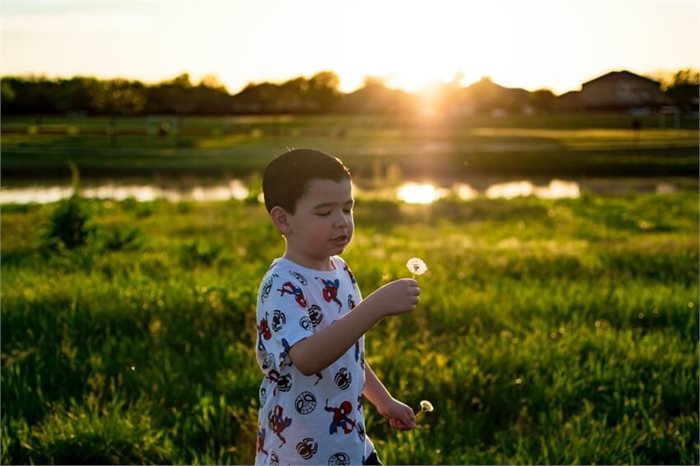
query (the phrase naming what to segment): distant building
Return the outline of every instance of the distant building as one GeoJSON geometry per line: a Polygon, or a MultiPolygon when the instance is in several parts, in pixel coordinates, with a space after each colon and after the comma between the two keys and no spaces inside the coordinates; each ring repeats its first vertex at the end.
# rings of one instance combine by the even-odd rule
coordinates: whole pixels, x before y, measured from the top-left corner
{"type": "Polygon", "coordinates": [[[651,79],[626,71],[614,71],[582,84],[582,88],[579,97],[579,103],[584,110],[627,110],[643,108],[655,109],[664,104],[664,99],[660,89],[660,83],[651,79]]]}

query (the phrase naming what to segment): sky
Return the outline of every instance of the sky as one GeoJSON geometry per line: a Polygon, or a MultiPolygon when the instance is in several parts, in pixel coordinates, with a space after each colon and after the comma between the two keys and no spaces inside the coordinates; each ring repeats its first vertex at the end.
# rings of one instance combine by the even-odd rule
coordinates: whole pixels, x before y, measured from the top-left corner
{"type": "Polygon", "coordinates": [[[87,76],[136,79],[149,83],[167,80],[186,72],[197,82],[206,75],[216,75],[232,94],[252,82],[278,82],[327,70],[335,71],[341,79],[341,90],[349,92],[361,86],[366,76],[382,77],[389,86],[416,92],[435,82],[459,81],[462,86],[487,76],[500,85],[531,90],[547,88],[558,94],[579,89],[582,83],[610,71],[625,69],[648,77],[685,68],[700,69],[699,36],[700,0],[676,1],[608,0],[604,1],[416,0],[305,0],[93,1],[0,0],[0,75],[38,75],[54,77],[87,76]]]}

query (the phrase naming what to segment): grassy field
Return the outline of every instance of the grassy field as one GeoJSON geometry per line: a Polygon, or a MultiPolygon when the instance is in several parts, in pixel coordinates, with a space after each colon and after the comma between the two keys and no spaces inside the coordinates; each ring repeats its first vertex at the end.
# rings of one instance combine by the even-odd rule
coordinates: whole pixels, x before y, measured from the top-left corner
{"type": "Polygon", "coordinates": [[[653,115],[644,118],[642,130],[636,133],[630,129],[631,117],[623,114],[591,115],[522,115],[500,118],[472,117],[445,119],[415,117],[315,116],[203,117],[126,117],[122,118],[4,117],[2,124],[3,176],[28,178],[68,176],[68,161],[73,160],[85,176],[114,176],[157,173],[222,174],[237,176],[260,170],[274,156],[291,147],[318,147],[340,156],[361,175],[395,164],[407,175],[450,176],[469,174],[479,175],[612,176],[698,176],[698,140],[697,119],[686,121],[681,129],[659,128],[659,118],[653,115]],[[159,136],[158,129],[161,122],[169,122],[171,130],[166,137],[159,136]]]}
{"type": "MultiPolygon", "coordinates": [[[[357,234],[345,256],[365,294],[391,279],[408,275],[403,263],[413,255],[424,258],[431,270],[419,279],[424,292],[415,314],[383,321],[367,334],[368,361],[395,395],[416,408],[423,398],[432,401],[436,411],[422,417],[418,430],[396,434],[368,405],[366,426],[386,464],[569,464],[698,464],[698,205],[696,192],[671,194],[548,200],[525,198],[510,200],[441,201],[428,207],[359,200],[356,211],[357,234]]],[[[43,235],[58,205],[2,207],[2,463],[247,463],[253,462],[260,372],[254,360],[255,302],[258,282],[271,260],[282,253],[282,244],[260,205],[240,203],[92,202],[85,204],[91,232],[87,244],[70,251],[56,246],[43,235]]]]}

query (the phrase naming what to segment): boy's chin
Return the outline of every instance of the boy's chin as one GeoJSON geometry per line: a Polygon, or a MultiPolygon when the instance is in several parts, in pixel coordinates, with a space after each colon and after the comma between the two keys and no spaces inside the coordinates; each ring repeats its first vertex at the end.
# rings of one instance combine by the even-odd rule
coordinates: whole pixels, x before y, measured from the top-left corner
{"type": "Polygon", "coordinates": [[[334,243],[332,248],[331,249],[336,252],[333,253],[335,254],[339,254],[343,252],[347,247],[350,243],[350,240],[346,240],[346,241],[334,243]]]}
{"type": "Polygon", "coordinates": [[[335,255],[339,255],[343,253],[347,246],[348,245],[343,245],[345,246],[338,246],[331,249],[331,256],[335,255]]]}

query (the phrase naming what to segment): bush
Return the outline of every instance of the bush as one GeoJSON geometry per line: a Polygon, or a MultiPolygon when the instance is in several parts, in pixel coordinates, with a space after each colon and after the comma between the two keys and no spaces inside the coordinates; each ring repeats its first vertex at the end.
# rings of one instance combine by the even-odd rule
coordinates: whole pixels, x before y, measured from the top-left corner
{"type": "Polygon", "coordinates": [[[104,240],[105,248],[111,251],[115,251],[133,249],[137,249],[142,245],[144,238],[142,232],[137,228],[124,228],[114,227],[106,236],[104,240]]]}
{"type": "Polygon", "coordinates": [[[146,406],[126,407],[123,402],[115,401],[101,408],[95,407],[93,402],[81,406],[73,405],[67,410],[61,407],[45,419],[43,423],[36,427],[28,440],[29,458],[32,463],[47,464],[163,464],[169,462],[172,455],[172,448],[170,442],[162,437],[162,433],[153,425],[146,406]]]}
{"type": "Polygon", "coordinates": [[[79,196],[75,194],[68,199],[61,202],[50,216],[48,226],[45,234],[45,238],[51,246],[56,246],[56,243],[60,243],[67,249],[74,249],[84,245],[88,242],[89,235],[93,232],[93,228],[89,226],[90,217],[79,196]]]}

